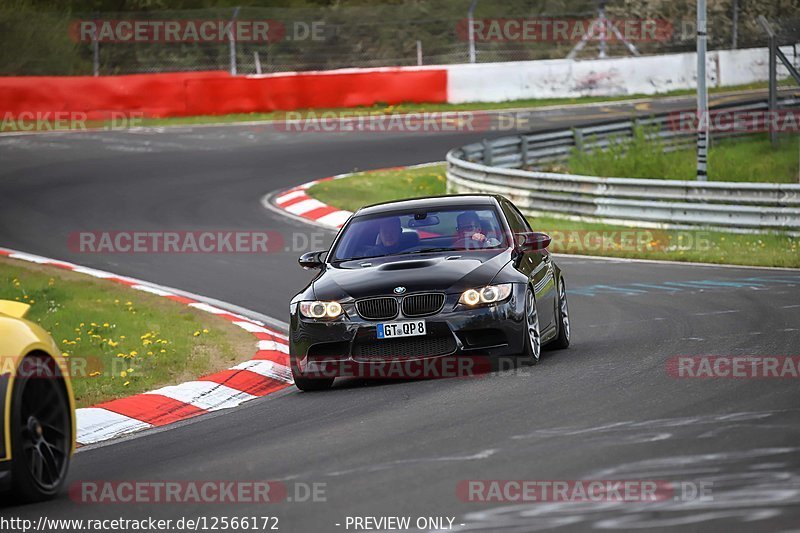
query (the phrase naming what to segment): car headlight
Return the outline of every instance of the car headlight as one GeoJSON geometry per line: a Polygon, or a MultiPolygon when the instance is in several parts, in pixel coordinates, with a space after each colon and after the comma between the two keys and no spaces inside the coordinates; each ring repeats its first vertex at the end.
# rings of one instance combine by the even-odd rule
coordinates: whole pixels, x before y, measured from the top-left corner
{"type": "Polygon", "coordinates": [[[343,312],[342,307],[339,302],[333,301],[305,301],[300,303],[300,313],[305,317],[315,319],[327,318],[331,319],[339,317],[343,312]]]}
{"type": "Polygon", "coordinates": [[[469,289],[463,292],[460,298],[459,303],[469,306],[475,306],[481,304],[489,304],[499,302],[508,298],[512,291],[512,283],[506,283],[504,284],[492,285],[477,289],[469,289]]]}

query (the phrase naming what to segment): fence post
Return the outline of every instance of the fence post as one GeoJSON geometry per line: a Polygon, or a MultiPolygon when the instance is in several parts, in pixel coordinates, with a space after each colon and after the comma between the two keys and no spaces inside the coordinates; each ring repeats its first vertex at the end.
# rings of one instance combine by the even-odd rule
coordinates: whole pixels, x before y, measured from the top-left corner
{"type": "Polygon", "coordinates": [[[237,75],[236,43],[233,26],[239,13],[240,7],[235,7],[231,20],[228,33],[229,41],[230,72],[232,76],[237,75]]]}
{"type": "Polygon", "coordinates": [[[257,76],[262,74],[262,70],[259,53],[258,51],[254,51],[254,60],[256,72],[257,76]]]}
{"type": "Polygon", "coordinates": [[[418,66],[422,66],[423,65],[423,61],[422,46],[421,40],[417,40],[416,43],[417,60],[417,64],[418,66]]]}
{"type": "MultiPolygon", "coordinates": [[[[93,76],[98,77],[100,68],[99,65],[99,50],[98,31],[96,27],[92,35],[92,42],[93,64],[93,76]]],[[[96,13],[92,15],[95,20],[98,20],[98,15],[96,13]]]]}
{"type": "MultiPolygon", "coordinates": [[[[777,45],[775,33],[764,15],[760,15],[757,20],[768,36],[769,86],[768,109],[771,115],[776,110],[777,106],[777,45]]],[[[770,120],[769,132],[771,141],[773,148],[777,148],[777,133],[774,129],[770,120]]]]}
{"type": "Polygon", "coordinates": [[[472,0],[471,4],[468,11],[468,16],[467,20],[468,24],[469,57],[469,62],[474,64],[476,61],[476,47],[475,43],[474,20],[474,11],[476,7],[478,0],[472,0]]]}

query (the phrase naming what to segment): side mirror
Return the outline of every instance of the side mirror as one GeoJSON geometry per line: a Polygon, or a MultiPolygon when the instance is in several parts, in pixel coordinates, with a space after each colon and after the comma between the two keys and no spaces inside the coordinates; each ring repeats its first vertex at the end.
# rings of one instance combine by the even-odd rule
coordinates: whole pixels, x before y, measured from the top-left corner
{"type": "Polygon", "coordinates": [[[301,267],[305,269],[319,269],[324,265],[324,261],[323,256],[328,252],[323,250],[324,251],[319,251],[309,252],[304,254],[300,257],[298,261],[301,267]]]}
{"type": "Polygon", "coordinates": [[[521,233],[516,236],[517,247],[521,252],[525,253],[545,250],[550,244],[552,240],[550,236],[544,233],[536,232],[530,233],[521,233]]]}

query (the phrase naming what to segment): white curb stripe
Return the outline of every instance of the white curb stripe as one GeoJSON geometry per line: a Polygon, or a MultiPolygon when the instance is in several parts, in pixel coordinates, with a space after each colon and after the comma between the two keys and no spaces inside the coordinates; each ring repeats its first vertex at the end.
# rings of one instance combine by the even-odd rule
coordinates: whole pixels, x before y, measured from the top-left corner
{"type": "Polygon", "coordinates": [[[287,211],[298,216],[316,209],[321,208],[327,207],[327,205],[315,199],[308,199],[289,206],[284,208],[287,211]]]}
{"type": "Polygon", "coordinates": [[[210,381],[190,381],[179,385],[165,387],[157,390],[144,393],[162,395],[207,411],[215,411],[235,407],[247,401],[254,400],[256,396],[210,381]]]}
{"type": "Polygon", "coordinates": [[[256,373],[262,376],[282,381],[289,383],[293,383],[291,371],[289,367],[267,360],[252,360],[233,367],[233,369],[240,370],[245,370],[256,373]]]}
{"type": "Polygon", "coordinates": [[[321,217],[317,221],[318,223],[335,228],[339,228],[351,217],[353,213],[349,211],[337,211],[321,217]]]}
{"type": "Polygon", "coordinates": [[[276,199],[276,203],[281,204],[285,203],[293,199],[300,197],[306,196],[304,190],[296,190],[291,192],[290,192],[280,196],[276,199]]]}
{"type": "Polygon", "coordinates": [[[160,289],[148,286],[142,285],[132,285],[131,288],[137,290],[149,293],[160,296],[173,296],[173,293],[160,289]]]}
{"type": "Polygon", "coordinates": [[[100,408],[84,408],[76,410],[78,441],[83,444],[91,444],[105,440],[125,434],[152,428],[151,424],[144,422],[100,408]]]}
{"type": "Polygon", "coordinates": [[[268,340],[260,340],[257,346],[260,351],[278,351],[289,355],[289,346],[286,344],[268,340]]]}

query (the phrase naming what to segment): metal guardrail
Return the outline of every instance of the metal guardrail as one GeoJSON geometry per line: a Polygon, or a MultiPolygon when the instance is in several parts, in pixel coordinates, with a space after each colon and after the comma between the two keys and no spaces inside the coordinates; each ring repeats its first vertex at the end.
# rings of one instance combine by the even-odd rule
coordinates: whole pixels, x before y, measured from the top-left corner
{"type": "MultiPolygon", "coordinates": [[[[800,232],[800,184],[712,182],[595,177],[536,171],[543,164],[565,160],[574,150],[595,151],[632,137],[637,127],[644,127],[645,137],[662,140],[665,150],[694,148],[697,134],[669,127],[674,114],[666,113],[650,117],[610,122],[571,129],[528,134],[483,141],[452,150],[447,155],[448,193],[488,192],[506,195],[526,214],[534,216],[547,213],[583,219],[647,227],[712,227],[741,232],[768,231],[800,232]]],[[[713,110],[758,111],[767,110],[767,102],[760,101],[734,105],[717,106],[713,110]]],[[[800,100],[789,96],[779,101],[783,109],[800,108],[800,100]]],[[[745,134],[726,131],[715,138],[745,134]]]]}

